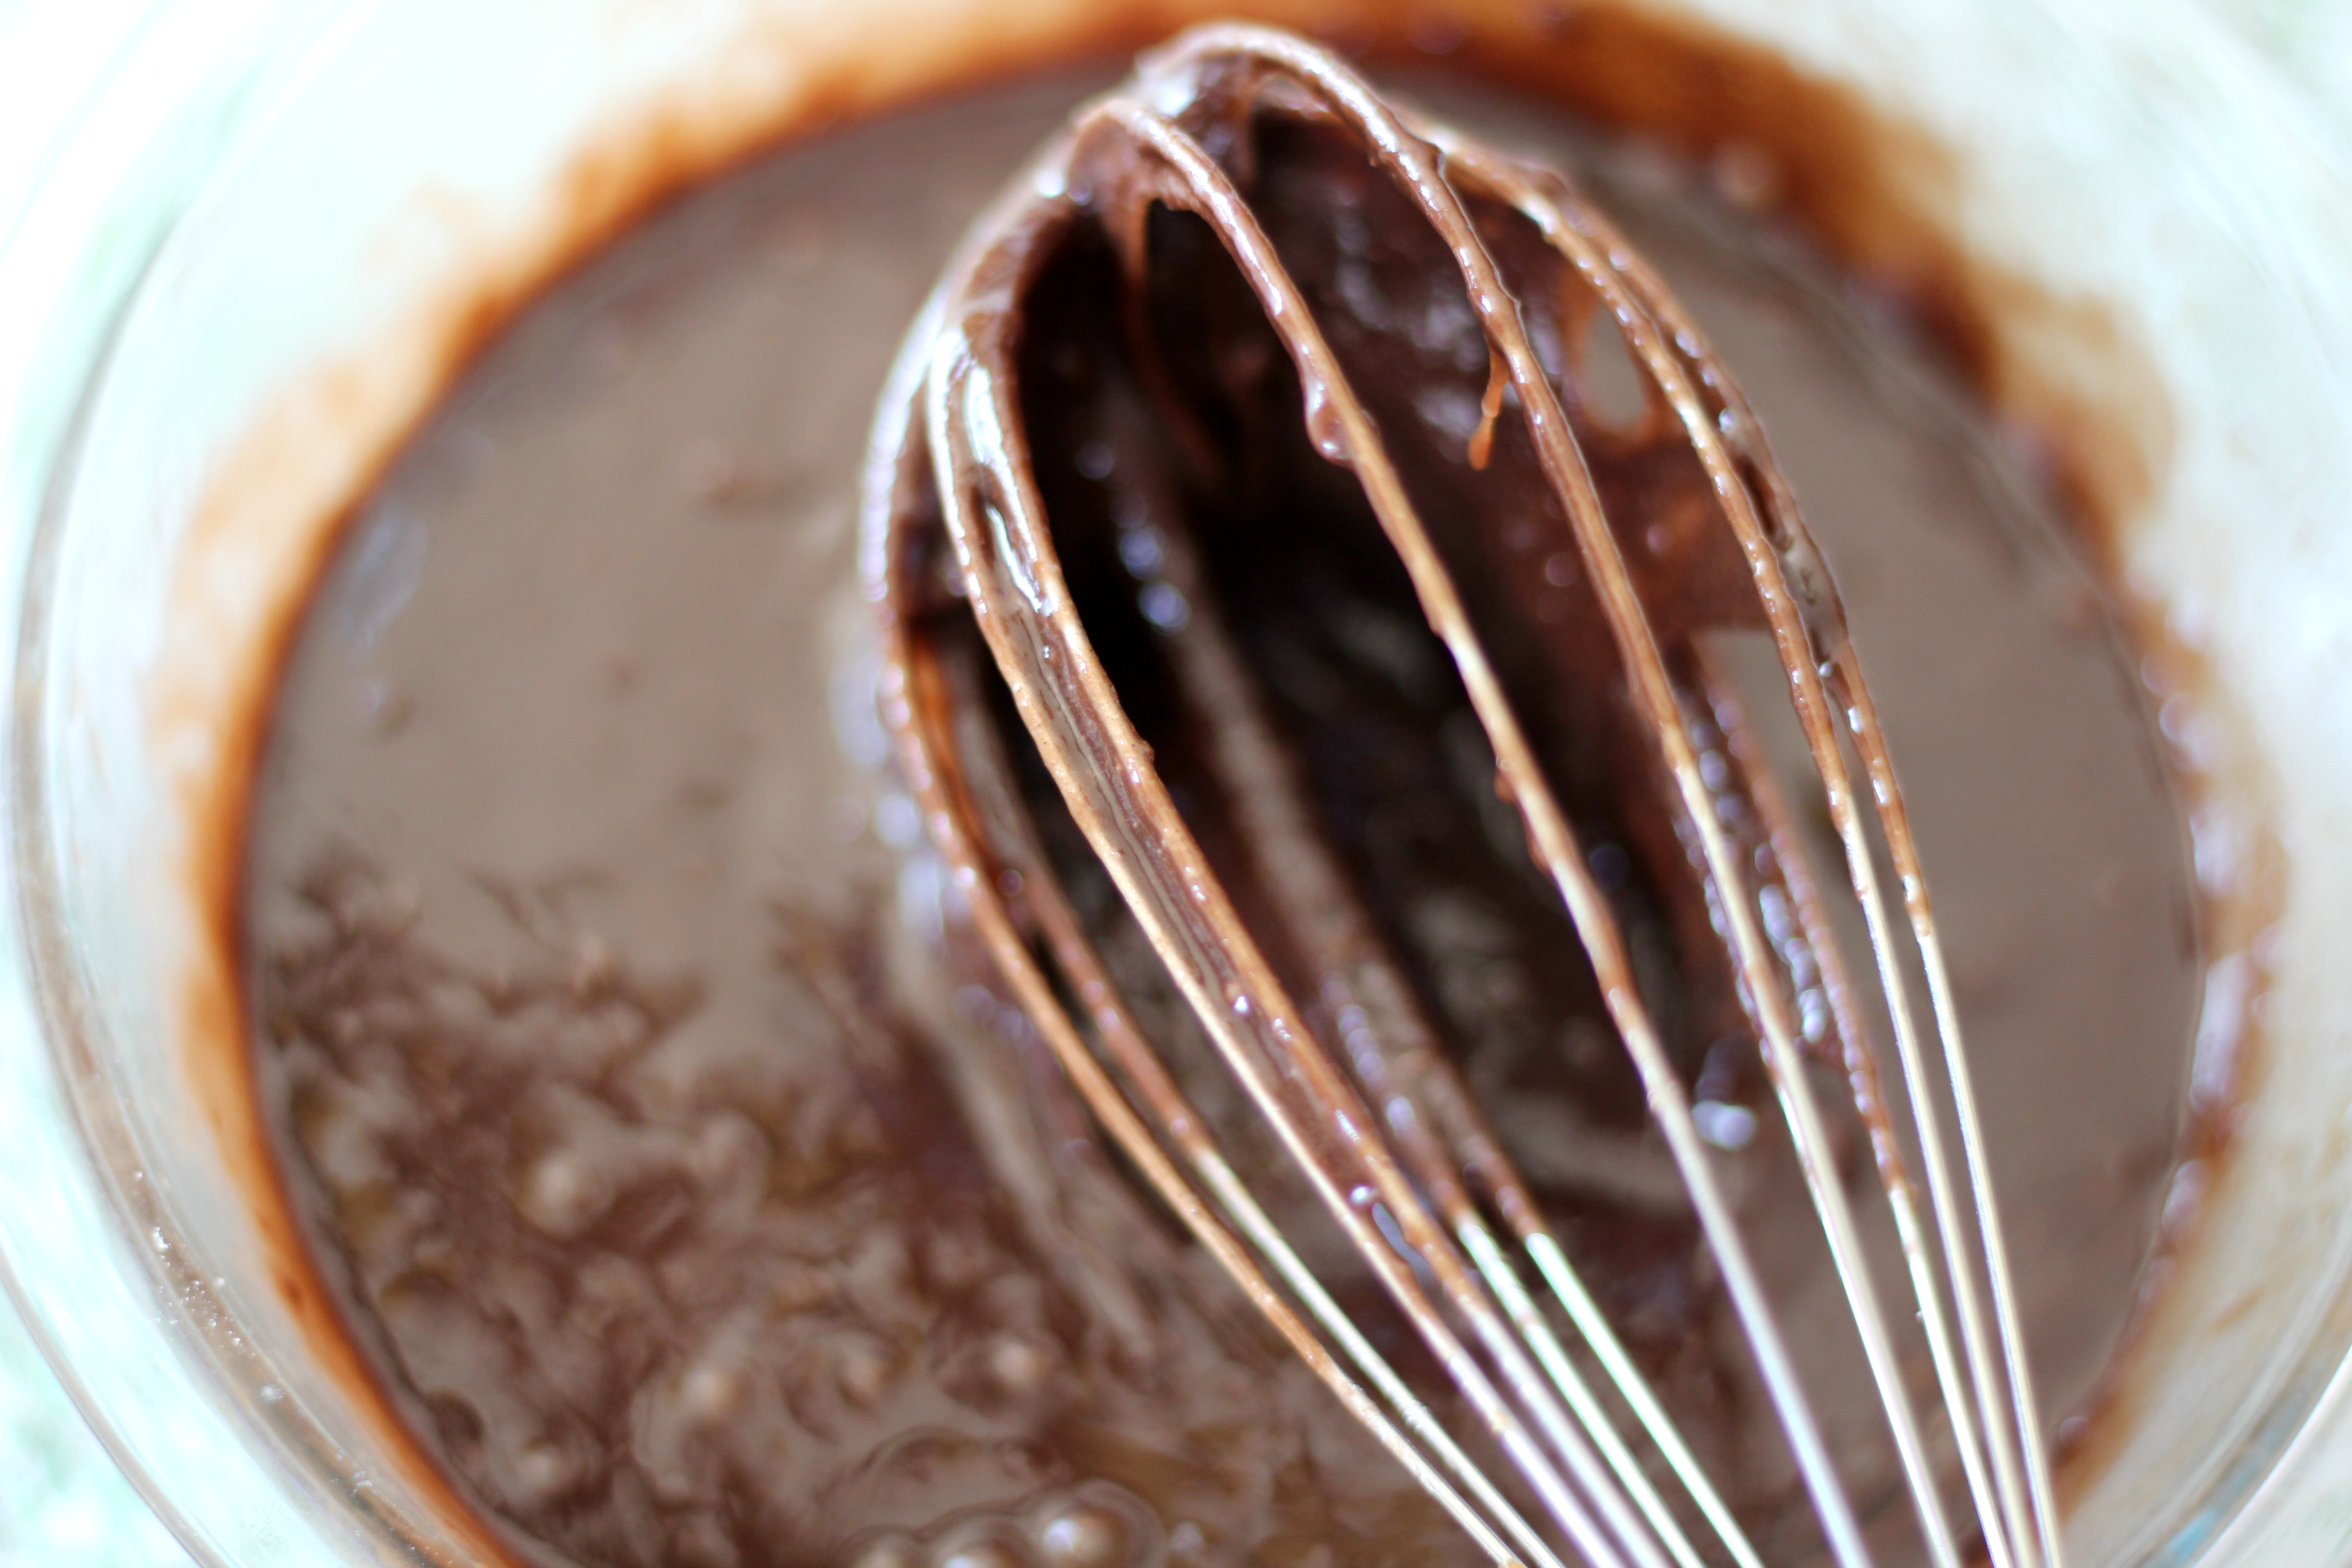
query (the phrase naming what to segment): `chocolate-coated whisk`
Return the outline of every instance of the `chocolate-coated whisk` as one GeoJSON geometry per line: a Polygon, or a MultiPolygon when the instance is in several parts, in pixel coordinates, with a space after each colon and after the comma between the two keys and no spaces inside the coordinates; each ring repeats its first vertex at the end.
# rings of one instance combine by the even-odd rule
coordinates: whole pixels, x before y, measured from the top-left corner
{"type": "MultiPolygon", "coordinates": [[[[1078,617],[1033,465],[1021,381],[1025,310],[1049,260],[1081,229],[1097,234],[1140,289],[1160,208],[1196,216],[1224,247],[1296,370],[1315,448],[1352,473],[1463,683],[1535,860],[1571,917],[1704,1234],[1835,1562],[1869,1563],[1864,1536],[1643,989],[1618,913],[1591,868],[1481,626],[1349,370],[1251,203],[1264,126],[1283,122],[1347,136],[1443,243],[1485,342],[1486,391],[1459,462],[1484,472],[1502,439],[1542,486],[1580,574],[1728,962],[1846,1296],[1929,1560],[1957,1568],[1979,1534],[1995,1568],[2060,1568],[2048,1468],[1952,997],[1903,804],[1833,588],[1745,401],[1659,280],[1562,180],[1401,115],[1332,57],[1288,34],[1223,26],[1187,34],[1080,118],[981,226],[918,325],[886,398],[867,491],[867,573],[885,621],[887,714],[930,830],[1003,977],[1106,1131],[1323,1381],[1497,1563],[1762,1567],[1759,1552],[1604,1315],[1359,906],[1181,528],[1149,531],[1172,678],[1196,710],[1216,715],[1202,761],[1235,804],[1230,830],[1259,867],[1257,899],[1322,993],[1292,996],[1173,802],[1078,617]],[[1342,1310],[1257,1199],[1156,1049],[1052,868],[990,696],[983,646],[1069,812],[1252,1107],[1420,1338],[1510,1474],[1495,1477],[1342,1310]],[[1769,632],[1869,937],[1908,1115],[1899,1134],[1830,923],[1739,705],[1694,636],[1724,626],[1769,632]],[[1648,409],[1607,470],[1685,476],[1685,487],[1603,484],[1578,363],[1530,332],[1524,257],[1505,267],[1499,214],[1512,214],[1561,278],[1610,314],[1643,378],[1648,409]],[[1805,1057],[1828,1052],[1844,1070],[1864,1123],[1933,1371],[1932,1388],[1909,1383],[1805,1057]],[[1958,1455],[1965,1521],[1937,1471],[1937,1444],[1958,1455]]],[[[1145,346],[1134,374],[1171,451],[1204,444],[1145,346]]]]}

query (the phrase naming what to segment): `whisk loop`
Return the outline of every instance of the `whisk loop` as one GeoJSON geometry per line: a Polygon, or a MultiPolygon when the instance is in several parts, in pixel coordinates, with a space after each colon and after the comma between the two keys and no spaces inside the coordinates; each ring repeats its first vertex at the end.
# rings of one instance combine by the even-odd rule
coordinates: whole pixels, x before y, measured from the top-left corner
{"type": "Polygon", "coordinates": [[[1956,1568],[1973,1541],[1955,1519],[1930,1444],[1948,1441],[1981,1543],[1996,1568],[2060,1568],[2047,1463],[1951,993],[1901,795],[1830,577],[1740,393],[1655,275],[1564,180],[1403,115],[1328,54],[1279,31],[1224,26],[1188,33],[1088,108],[979,227],[915,329],[886,396],[867,484],[866,567],[886,636],[886,711],[935,846],[955,869],[975,931],[1106,1133],[1321,1380],[1497,1563],[1761,1568],[1766,1561],[1586,1283],[1350,885],[1184,528],[1174,525],[1187,485],[1227,464],[1156,341],[1147,285],[1164,212],[1189,214],[1214,236],[1295,373],[1314,450],[1352,475],[1465,692],[1533,860],[1568,911],[1719,1274],[1834,1561],[1858,1568],[1872,1552],[1674,1062],[1618,910],[1594,869],[1529,723],[1516,621],[1469,610],[1460,551],[1430,527],[1428,462],[1393,447],[1336,328],[1261,216],[1284,134],[1339,138],[1361,161],[1332,164],[1340,196],[1376,180],[1434,236],[1471,316],[1454,341],[1412,321],[1390,329],[1425,355],[1483,348],[1485,385],[1447,484],[1476,484],[1493,465],[1529,478],[1595,612],[1584,664],[1544,680],[1542,701],[1597,701],[1591,668],[1613,669],[1748,1022],[1844,1292],[1928,1559],[1956,1568]],[[1118,444],[1128,539],[1150,555],[1144,616],[1163,631],[1170,679],[1192,711],[1214,715],[1201,762],[1234,807],[1222,827],[1255,868],[1246,914],[1171,795],[1080,616],[1034,465],[1024,356],[1058,258],[1082,239],[1107,251],[1128,285],[1117,313],[1129,359],[1103,421],[1150,419],[1155,441],[1118,444]],[[1055,867],[998,709],[1003,690],[1072,819],[1261,1124],[1414,1332],[1470,1419],[1460,1434],[1332,1296],[1171,1070],[1055,867]],[[1909,1115],[1898,1137],[1863,1012],[1794,827],[1729,682],[1696,637],[1726,627],[1769,634],[1867,931],[1909,1115]],[[1842,1066],[1862,1120],[1929,1358],[1937,1431],[1922,1415],[1806,1058],[1842,1066]],[[1612,321],[1644,384],[1647,413],[1629,428],[1604,428],[1578,382],[1570,293],[1612,321]],[[1317,977],[1315,995],[1293,994],[1284,967],[1317,977]]]}

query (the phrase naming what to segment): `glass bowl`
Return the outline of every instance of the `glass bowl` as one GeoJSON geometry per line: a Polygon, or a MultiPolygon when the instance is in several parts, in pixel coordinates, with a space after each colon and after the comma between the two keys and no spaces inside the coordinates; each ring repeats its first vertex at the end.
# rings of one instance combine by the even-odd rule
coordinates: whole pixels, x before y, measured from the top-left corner
{"type": "MultiPolygon", "coordinates": [[[[7,1159],[0,1261],[30,1327],[107,1447],[199,1560],[215,1564],[495,1562],[511,1551],[472,1517],[367,1388],[277,1212],[266,1148],[243,1090],[233,915],[239,779],[261,722],[254,675],[281,645],[338,513],[503,310],[648,202],[800,127],[884,107],[976,74],[1123,48],[1212,10],[1320,26],[1351,41],[1509,58],[1571,47],[1601,4],[1551,9],[1517,0],[1244,0],[1244,4],[821,0],[424,0],[331,9],[266,0],[164,0],[147,8],[69,127],[0,254],[0,658],[8,661],[5,857],[16,898],[0,912],[0,1136],[7,1159]]],[[[2352,1559],[2352,186],[2256,59],[2197,10],[1919,0],[1683,0],[1640,8],[1651,24],[1748,38],[1864,105],[1884,144],[1814,147],[1799,158],[1875,169],[1909,225],[1843,236],[1875,264],[1943,266],[1991,312],[1976,365],[1999,412],[2068,437],[2106,550],[2161,658],[2169,735],[2193,775],[2208,963],[2200,1092],[2235,1095],[2227,1153],[2189,1169],[2200,1212],[2111,1391],[2105,1436],[2069,1463],[2067,1530],[2076,1564],[2312,1564],[2352,1559]]]]}

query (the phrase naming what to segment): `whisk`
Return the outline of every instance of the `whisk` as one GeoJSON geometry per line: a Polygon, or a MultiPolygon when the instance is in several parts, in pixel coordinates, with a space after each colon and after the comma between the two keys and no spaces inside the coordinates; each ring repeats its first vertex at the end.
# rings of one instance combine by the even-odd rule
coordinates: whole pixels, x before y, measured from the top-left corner
{"type": "Polygon", "coordinates": [[[1857,1568],[1873,1554],[1678,1071],[1621,906],[1581,837],[1565,773],[1610,776],[1698,896],[1681,934],[1723,969],[1780,1110],[1864,1352],[1927,1559],[1948,1568],[1980,1546],[1996,1568],[2060,1568],[2048,1462],[1949,984],[1901,794],[1831,578],[1743,396],[1661,281],[1566,180],[1391,107],[1332,55],[1278,30],[1217,25],[1148,55],[1125,86],[1087,107],[982,222],[917,324],[886,395],[866,481],[866,570],[886,637],[884,709],[929,832],[998,970],[1102,1130],[1332,1393],[1496,1563],[1760,1568],[1765,1559],[1591,1289],[1352,886],[1184,522],[1189,506],[1246,484],[1252,433],[1217,398],[1286,369],[1322,472],[1354,483],[1467,697],[1532,866],[1567,911],[1719,1275],[1832,1560],[1857,1568]],[[1209,719],[1202,764],[1230,803],[1213,854],[1172,794],[1081,615],[1034,453],[1053,336],[1087,277],[1115,280],[1082,340],[1099,348],[1074,467],[1105,489],[1119,548],[1182,700],[1209,719]],[[1447,1402],[1409,1380],[1307,1258],[1153,1037],[1057,861],[1021,758],[1033,757],[1256,1119],[1444,1375],[1447,1402]],[[1768,632],[1873,952],[1879,1002],[1866,1016],[1763,746],[1703,634],[1768,632]],[[1894,1290],[1874,1264],[1808,1058],[1842,1068],[1901,1253],[1894,1290]],[[1640,414],[1605,417],[1581,322],[1614,325],[1643,387],[1640,414]],[[1896,1327],[1916,1314],[1933,1385],[1906,1379],[1896,1327]],[[1891,1029],[1900,1079],[1883,1082],[1873,1033],[1891,1029]],[[1186,304],[1185,268],[1234,280],[1186,304]]]}

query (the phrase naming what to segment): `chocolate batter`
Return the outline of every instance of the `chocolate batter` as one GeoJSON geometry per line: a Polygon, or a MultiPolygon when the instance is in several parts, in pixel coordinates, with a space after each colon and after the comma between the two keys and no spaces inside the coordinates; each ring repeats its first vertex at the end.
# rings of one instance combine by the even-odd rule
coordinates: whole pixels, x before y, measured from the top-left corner
{"type": "MultiPolygon", "coordinates": [[[[247,909],[258,1066],[293,1196],[383,1375],[457,1478],[532,1551],[590,1563],[1455,1563],[1472,1554],[1069,1116],[1035,1039],[986,980],[885,763],[846,527],[863,430],[891,347],[970,211],[1077,94],[1055,80],[929,109],[785,154],[677,206],[548,297],[473,369],[353,523],[287,675],[256,821],[247,909]]],[[[2054,1410],[2080,1400],[2121,1331],[2176,1141],[2194,977],[2179,825],[2120,646],[2029,472],[1887,319],[1738,211],[1745,189],[1584,143],[1540,111],[1419,82],[1474,127],[1580,165],[1737,368],[1839,570],[1919,822],[1990,1111],[2036,1356],[2054,1410]]],[[[1476,1039],[1465,1065],[1671,1399],[1695,1412],[1761,1529],[1801,1510],[1732,1368],[1737,1343],[1675,1203],[1680,1187],[1612,1079],[1612,1047],[1558,967],[1545,910],[1517,884],[1441,874],[1479,819],[1414,804],[1462,798],[1463,751],[1370,583],[1303,629],[1230,593],[1339,789],[1361,793],[1364,849],[1397,843],[1391,903],[1439,1014],[1476,1039]]],[[[1751,1063],[1707,1018],[1682,1024],[1686,1065],[1761,1237],[1803,1232],[1751,1063]]],[[[1793,1243],[1773,1282],[1791,1317],[1836,1311],[1834,1281],[1793,1243]]],[[[1228,587],[1345,566],[1227,553],[1228,587]]]]}

